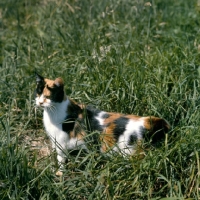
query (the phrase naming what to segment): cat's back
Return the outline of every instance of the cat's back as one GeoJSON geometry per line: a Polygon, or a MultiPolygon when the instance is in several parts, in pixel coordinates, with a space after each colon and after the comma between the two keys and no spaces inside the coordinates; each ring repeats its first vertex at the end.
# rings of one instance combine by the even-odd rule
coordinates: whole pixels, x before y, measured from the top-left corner
{"type": "Polygon", "coordinates": [[[86,108],[87,112],[87,116],[90,122],[92,130],[97,130],[106,132],[110,134],[115,134],[115,135],[120,132],[122,134],[130,129],[133,131],[134,130],[138,132],[142,130],[139,130],[145,128],[144,126],[144,122],[145,120],[141,117],[134,115],[126,115],[119,113],[102,111],[98,109],[89,106],[86,108]]]}
{"type": "Polygon", "coordinates": [[[87,112],[90,123],[90,127],[92,131],[96,131],[94,130],[100,131],[103,136],[107,139],[112,140],[112,144],[118,142],[126,142],[127,145],[132,145],[135,141],[140,140],[147,137],[152,139],[154,141],[159,140],[165,136],[165,133],[170,129],[169,125],[164,119],[152,116],[143,117],[135,115],[127,115],[119,113],[109,112],[102,111],[91,107],[87,107],[87,112]]]}

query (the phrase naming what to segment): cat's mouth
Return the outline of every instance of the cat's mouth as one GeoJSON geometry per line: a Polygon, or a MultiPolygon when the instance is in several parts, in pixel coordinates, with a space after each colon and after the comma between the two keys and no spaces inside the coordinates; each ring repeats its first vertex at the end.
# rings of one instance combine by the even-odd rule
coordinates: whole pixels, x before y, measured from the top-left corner
{"type": "Polygon", "coordinates": [[[35,104],[35,107],[38,108],[44,108],[44,106],[35,104]]]}
{"type": "Polygon", "coordinates": [[[43,108],[47,107],[51,107],[51,104],[50,103],[45,101],[45,102],[39,100],[39,98],[36,98],[35,103],[37,107],[42,107],[43,108]]]}
{"type": "Polygon", "coordinates": [[[36,107],[41,108],[49,107],[49,105],[47,105],[39,103],[36,102],[35,105],[36,107]]]}
{"type": "Polygon", "coordinates": [[[52,105],[46,104],[39,104],[41,105],[37,105],[35,106],[44,110],[51,111],[55,111],[56,108],[52,105]]]}
{"type": "Polygon", "coordinates": [[[42,105],[38,105],[38,107],[44,108],[48,108],[52,106],[49,105],[41,104],[42,105]]]}

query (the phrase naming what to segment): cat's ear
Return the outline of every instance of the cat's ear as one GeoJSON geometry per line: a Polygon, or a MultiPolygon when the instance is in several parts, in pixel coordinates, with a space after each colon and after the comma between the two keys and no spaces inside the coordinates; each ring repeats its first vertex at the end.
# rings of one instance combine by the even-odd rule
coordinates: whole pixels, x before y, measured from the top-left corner
{"type": "Polygon", "coordinates": [[[44,81],[44,78],[36,72],[35,71],[36,81],[37,83],[40,82],[44,81]]]}
{"type": "Polygon", "coordinates": [[[54,84],[58,87],[65,85],[64,84],[64,83],[63,79],[59,77],[60,78],[56,78],[54,82],[54,84]]]}

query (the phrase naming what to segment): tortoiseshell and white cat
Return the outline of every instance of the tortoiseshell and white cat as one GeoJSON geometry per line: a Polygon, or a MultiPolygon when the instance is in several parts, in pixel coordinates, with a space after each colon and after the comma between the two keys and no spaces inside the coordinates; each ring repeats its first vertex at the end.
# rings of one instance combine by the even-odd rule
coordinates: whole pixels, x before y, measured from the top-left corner
{"type": "Polygon", "coordinates": [[[36,105],[40,106],[44,109],[43,114],[43,121],[47,134],[50,136],[53,148],[55,148],[57,152],[57,159],[60,164],[64,163],[67,155],[62,151],[66,149],[73,150],[81,148],[87,149],[87,145],[84,139],[85,135],[93,131],[99,131],[101,144],[100,149],[103,152],[107,152],[110,148],[114,151],[119,151],[125,154],[134,154],[137,147],[137,141],[141,141],[145,137],[152,137],[153,142],[162,138],[169,129],[169,124],[164,119],[151,116],[146,117],[142,117],[134,115],[126,115],[118,113],[107,112],[92,108],[89,106],[80,105],[75,102],[66,96],[64,89],[64,83],[61,77],[54,80],[44,78],[36,73],[36,81],[37,85],[36,90],[36,105]],[[88,126],[88,130],[84,129],[88,126]],[[86,120],[88,124],[85,124],[86,120]]]}

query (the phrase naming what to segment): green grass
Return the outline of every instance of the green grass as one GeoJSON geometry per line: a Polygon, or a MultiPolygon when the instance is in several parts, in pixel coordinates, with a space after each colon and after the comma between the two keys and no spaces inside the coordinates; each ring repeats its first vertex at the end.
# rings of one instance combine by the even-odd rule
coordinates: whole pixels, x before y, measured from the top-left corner
{"type": "Polygon", "coordinates": [[[167,200],[200,199],[200,113],[199,109],[200,99],[200,5],[198,0],[154,0],[150,2],[134,0],[72,0],[68,1],[64,0],[0,0],[0,44],[1,48],[0,57],[0,193],[1,199],[46,199],[82,199],[122,199],[163,199],[167,200]],[[63,178],[56,177],[54,153],[43,158],[39,154],[39,150],[30,145],[39,138],[43,138],[47,142],[43,128],[41,111],[34,109],[35,70],[48,78],[54,78],[60,75],[65,81],[67,94],[76,101],[94,105],[103,110],[142,115],[153,115],[165,118],[170,123],[172,128],[162,145],[157,148],[151,146],[144,159],[126,158],[115,156],[102,155],[90,145],[91,151],[85,155],[71,156],[64,172],[63,178]]]}

